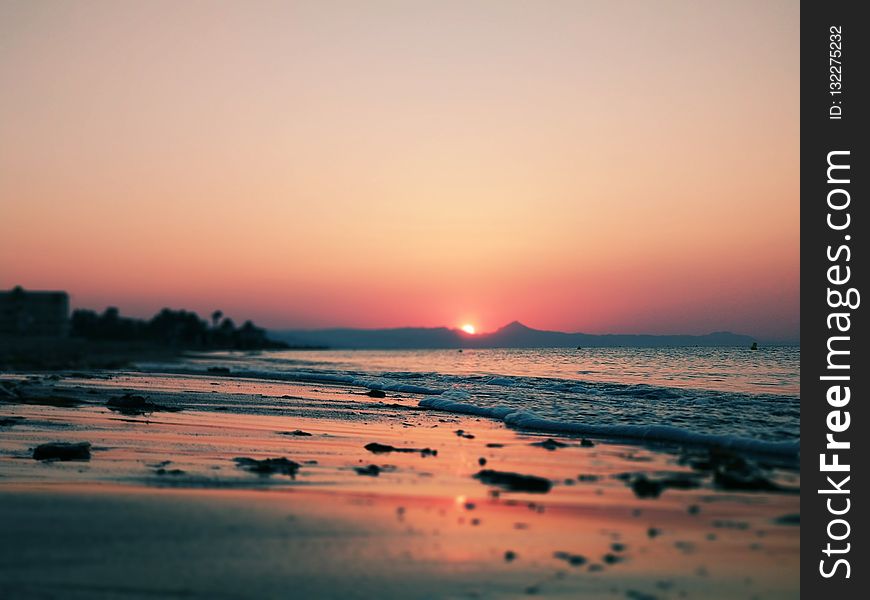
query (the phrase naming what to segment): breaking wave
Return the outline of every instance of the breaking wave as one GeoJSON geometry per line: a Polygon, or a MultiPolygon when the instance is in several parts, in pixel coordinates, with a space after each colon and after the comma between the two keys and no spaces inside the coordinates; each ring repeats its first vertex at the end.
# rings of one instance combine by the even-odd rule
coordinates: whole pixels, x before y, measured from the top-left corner
{"type": "Polygon", "coordinates": [[[696,351],[673,349],[658,354],[632,349],[620,350],[619,360],[603,371],[577,370],[570,376],[549,376],[548,365],[566,358],[558,351],[545,349],[518,353],[515,363],[505,364],[506,353],[478,353],[462,360],[475,360],[474,369],[458,373],[442,361],[456,361],[455,353],[449,357],[431,353],[322,353],[253,356],[247,355],[212,355],[193,359],[181,366],[160,365],[162,372],[197,374],[221,372],[236,377],[343,385],[420,398],[420,407],[497,419],[511,427],[543,432],[597,436],[633,440],[705,445],[786,456],[799,454],[800,424],[800,398],[794,387],[775,385],[797,379],[795,358],[751,354],[755,363],[748,364],[745,350],[720,349],[705,364],[687,366],[678,361],[698,360],[696,351]],[[664,375],[677,372],[681,379],[670,386],[664,375]],[[407,370],[383,369],[387,365],[407,366],[407,370]],[[441,364],[442,371],[424,370],[441,364]],[[750,372],[752,385],[745,385],[750,372]],[[732,382],[741,377],[741,386],[732,382]],[[637,382],[640,377],[651,383],[637,382]]]}

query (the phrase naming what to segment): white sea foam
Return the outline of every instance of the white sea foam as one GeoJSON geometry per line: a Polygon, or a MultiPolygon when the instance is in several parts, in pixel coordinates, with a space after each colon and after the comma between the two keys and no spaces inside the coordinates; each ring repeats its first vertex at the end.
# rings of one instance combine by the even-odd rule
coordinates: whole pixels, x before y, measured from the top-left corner
{"type": "Polygon", "coordinates": [[[460,401],[454,397],[447,397],[448,392],[439,396],[431,396],[423,399],[418,403],[422,407],[454,413],[488,417],[501,420],[508,426],[513,428],[545,432],[586,435],[632,440],[666,442],[714,447],[757,453],[798,457],[800,449],[799,441],[783,441],[779,442],[744,438],[727,435],[706,434],[668,425],[592,424],[560,421],[542,418],[529,411],[518,410],[508,407],[484,407],[460,401]]]}
{"type": "MultiPolygon", "coordinates": [[[[648,384],[612,371],[613,380],[598,381],[552,376],[550,369],[554,363],[576,361],[553,350],[522,351],[506,366],[500,352],[474,353],[474,370],[457,372],[466,357],[415,352],[386,355],[381,352],[294,354],[284,362],[247,355],[198,358],[183,371],[176,365],[160,365],[160,371],[204,375],[206,367],[229,368],[229,376],[327,384],[426,396],[419,405],[430,409],[495,418],[513,427],[544,432],[597,436],[628,440],[698,444],[793,456],[799,453],[800,394],[778,391],[765,383],[778,380],[763,374],[790,370],[791,363],[776,358],[776,352],[753,377],[759,378],[755,390],[723,389],[734,386],[722,380],[726,369],[743,377],[753,369],[740,350],[718,350],[706,360],[702,374],[693,366],[694,385],[669,385],[650,376],[648,384]],[[389,369],[387,364],[421,370],[389,369]],[[423,370],[441,366],[441,371],[423,370]],[[499,371],[509,366],[514,372],[499,371]]],[[[622,350],[620,363],[637,370],[668,369],[669,362],[678,359],[697,362],[696,352],[656,352],[622,350]]]]}

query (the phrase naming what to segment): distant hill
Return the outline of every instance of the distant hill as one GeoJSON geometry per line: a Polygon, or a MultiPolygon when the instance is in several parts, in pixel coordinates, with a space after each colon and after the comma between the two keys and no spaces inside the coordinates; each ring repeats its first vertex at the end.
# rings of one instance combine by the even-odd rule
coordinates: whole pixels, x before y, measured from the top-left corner
{"type": "Polygon", "coordinates": [[[295,346],[325,346],[336,349],[424,349],[469,348],[603,347],[731,346],[750,346],[755,338],[728,332],[718,332],[702,335],[645,335],[615,334],[599,335],[539,330],[533,329],[515,321],[493,332],[470,335],[461,330],[443,327],[427,328],[358,329],[348,328],[270,331],[271,337],[295,346]]]}

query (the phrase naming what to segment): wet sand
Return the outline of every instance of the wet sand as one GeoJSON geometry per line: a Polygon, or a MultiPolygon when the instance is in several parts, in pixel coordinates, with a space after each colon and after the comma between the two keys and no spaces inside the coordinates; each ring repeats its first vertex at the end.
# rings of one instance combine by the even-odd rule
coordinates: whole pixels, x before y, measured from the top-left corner
{"type": "Polygon", "coordinates": [[[408,394],[373,398],[349,387],[236,379],[219,374],[199,376],[110,373],[95,378],[69,374],[0,377],[0,507],[6,524],[0,530],[0,585],[5,597],[98,597],[503,598],[536,596],[559,598],[798,598],[799,506],[797,471],[770,465],[766,472],[777,491],[727,490],[686,461],[688,449],[536,435],[512,430],[497,422],[418,409],[419,397],[408,394]],[[90,442],[90,460],[34,461],[34,448],[49,442],[90,442]],[[487,470],[540,477],[551,482],[549,492],[520,491],[474,475],[487,470]],[[298,466],[286,471],[237,458],[257,460],[285,458],[298,466]],[[374,453],[364,447],[372,443],[419,451],[374,453]],[[642,482],[677,482],[660,489],[642,482]]]}

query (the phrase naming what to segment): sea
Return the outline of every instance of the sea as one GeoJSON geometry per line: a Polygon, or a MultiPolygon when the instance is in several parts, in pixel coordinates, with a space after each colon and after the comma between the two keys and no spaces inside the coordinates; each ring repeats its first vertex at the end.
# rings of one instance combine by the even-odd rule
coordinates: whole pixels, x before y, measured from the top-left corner
{"type": "Polygon", "coordinates": [[[234,376],[291,381],[335,383],[361,389],[376,389],[409,398],[427,410],[474,415],[503,421],[510,427],[538,432],[586,435],[619,439],[716,446],[794,457],[799,455],[800,417],[799,346],[772,346],[753,351],[744,347],[474,349],[459,350],[337,350],[211,353],[188,358],[183,365],[183,372],[207,372],[207,368],[226,367],[234,376]]]}

